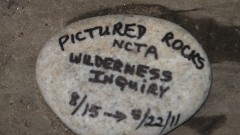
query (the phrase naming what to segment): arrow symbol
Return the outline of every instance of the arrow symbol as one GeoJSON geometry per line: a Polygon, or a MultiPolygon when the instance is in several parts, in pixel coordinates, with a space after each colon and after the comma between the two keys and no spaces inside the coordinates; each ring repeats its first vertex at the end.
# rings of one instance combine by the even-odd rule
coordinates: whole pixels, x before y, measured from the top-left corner
{"type": "Polygon", "coordinates": [[[117,111],[116,110],[116,114],[108,113],[109,112],[104,112],[104,115],[110,117],[114,118],[118,121],[116,122],[119,122],[127,118],[127,117],[124,113],[117,111]]]}

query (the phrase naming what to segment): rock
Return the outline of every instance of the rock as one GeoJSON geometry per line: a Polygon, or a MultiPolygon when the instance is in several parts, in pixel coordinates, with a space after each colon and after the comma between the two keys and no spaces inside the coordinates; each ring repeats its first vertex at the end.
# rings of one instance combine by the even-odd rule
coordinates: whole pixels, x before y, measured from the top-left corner
{"type": "Polygon", "coordinates": [[[81,20],[70,25],[60,32],[49,41],[46,44],[41,51],[37,60],[36,71],[37,82],[43,96],[47,103],[60,119],[71,129],[77,134],[86,135],[90,134],[107,135],[162,135],[167,133],[183,123],[191,117],[199,109],[206,99],[211,83],[211,71],[207,56],[197,41],[187,31],[173,23],[160,19],[146,16],[128,15],[107,15],[81,20]]]}

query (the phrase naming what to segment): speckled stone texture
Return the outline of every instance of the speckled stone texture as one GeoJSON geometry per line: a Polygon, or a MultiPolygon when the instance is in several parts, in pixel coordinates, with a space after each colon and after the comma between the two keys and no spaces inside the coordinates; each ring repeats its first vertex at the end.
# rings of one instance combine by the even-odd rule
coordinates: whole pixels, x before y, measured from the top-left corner
{"type": "Polygon", "coordinates": [[[201,106],[207,97],[211,83],[211,74],[210,67],[207,56],[197,41],[186,31],[182,28],[170,22],[156,18],[144,16],[122,15],[112,15],[96,17],[81,20],[70,25],[53,37],[42,49],[37,60],[36,71],[37,82],[43,96],[47,103],[61,120],[71,129],[76,133],[82,135],[91,135],[95,134],[100,135],[162,135],[167,133],[183,123],[191,117],[201,106]]]}

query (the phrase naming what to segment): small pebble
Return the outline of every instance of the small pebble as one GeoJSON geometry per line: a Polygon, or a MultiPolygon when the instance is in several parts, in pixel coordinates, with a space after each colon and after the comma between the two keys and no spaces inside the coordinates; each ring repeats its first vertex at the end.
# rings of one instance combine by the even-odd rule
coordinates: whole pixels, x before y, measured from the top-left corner
{"type": "Polygon", "coordinates": [[[211,72],[208,59],[203,49],[192,35],[179,26],[171,22],[157,18],[144,16],[130,15],[109,15],[90,18],[78,21],[68,26],[48,41],[42,49],[37,60],[36,71],[37,82],[43,96],[47,103],[60,119],[72,130],[77,134],[82,135],[160,135],[166,134],[180,125],[194,115],[204,102],[209,92],[211,81],[211,72]]]}

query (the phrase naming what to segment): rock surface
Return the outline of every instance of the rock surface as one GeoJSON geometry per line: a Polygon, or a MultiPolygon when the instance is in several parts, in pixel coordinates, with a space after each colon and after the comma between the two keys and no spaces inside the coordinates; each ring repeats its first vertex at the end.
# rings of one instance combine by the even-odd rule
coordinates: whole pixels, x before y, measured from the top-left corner
{"type": "Polygon", "coordinates": [[[211,82],[211,75],[210,66],[206,55],[199,44],[187,31],[173,23],[161,19],[145,16],[116,15],[97,17],[81,20],[70,25],[56,35],[44,46],[39,55],[36,68],[36,74],[38,85],[44,98],[52,109],[57,115],[70,129],[79,134],[99,134],[103,135],[108,134],[132,134],[153,135],[164,134],[172,130],[190,118],[201,106],[205,100],[208,94],[211,82]]]}

